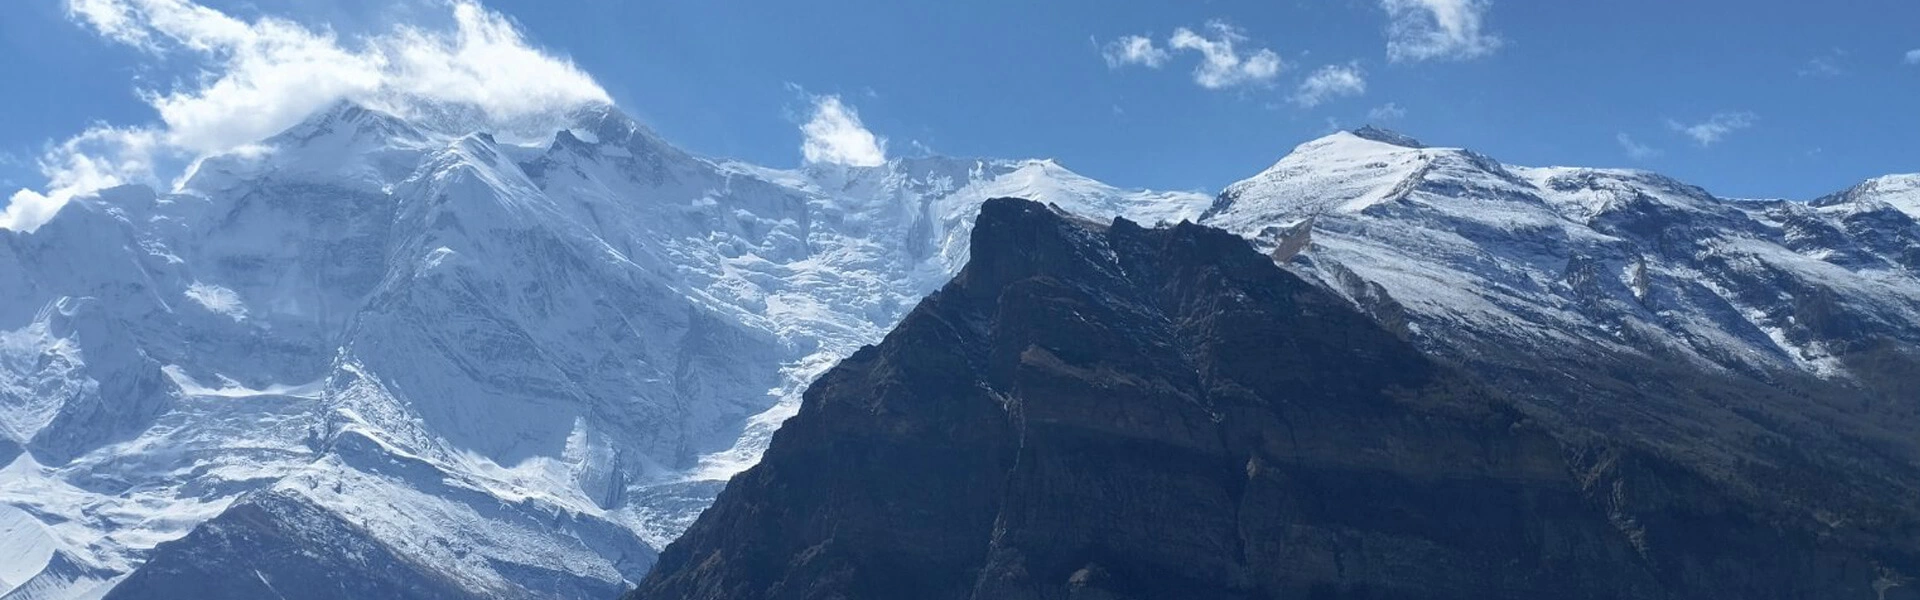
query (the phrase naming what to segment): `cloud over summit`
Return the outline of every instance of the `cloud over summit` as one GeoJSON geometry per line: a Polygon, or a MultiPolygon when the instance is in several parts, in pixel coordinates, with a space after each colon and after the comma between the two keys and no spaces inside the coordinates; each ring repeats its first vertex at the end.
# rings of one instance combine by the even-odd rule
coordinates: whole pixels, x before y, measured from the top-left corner
{"type": "Polygon", "coordinates": [[[855,109],[844,103],[838,95],[814,96],[809,119],[800,126],[804,137],[802,151],[805,162],[817,164],[832,164],[860,167],[880,166],[886,162],[886,139],[876,135],[866,128],[855,109]]]}
{"type": "Polygon", "coordinates": [[[176,162],[241,149],[294,125],[317,110],[345,99],[404,116],[417,116],[437,105],[458,105],[487,122],[472,125],[488,128],[514,126],[592,103],[612,103],[609,95],[594,79],[568,61],[533,46],[509,19],[470,0],[449,0],[452,25],[435,29],[402,23],[374,35],[343,39],[327,27],[271,16],[245,19],[187,0],[67,0],[66,9],[70,18],[107,39],[139,49],[158,61],[186,59],[200,72],[167,89],[138,88],[134,91],[157,113],[157,122],[141,124],[100,124],[54,147],[38,161],[48,181],[44,191],[20,190],[0,218],[0,227],[30,231],[76,194],[124,183],[159,183],[166,175],[155,166],[171,158],[176,162]]]}

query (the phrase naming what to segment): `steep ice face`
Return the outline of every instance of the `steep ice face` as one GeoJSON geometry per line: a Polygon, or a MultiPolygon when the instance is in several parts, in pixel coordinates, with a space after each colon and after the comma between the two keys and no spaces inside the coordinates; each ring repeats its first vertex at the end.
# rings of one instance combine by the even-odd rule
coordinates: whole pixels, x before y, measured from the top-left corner
{"type": "MultiPolygon", "coordinates": [[[[343,103],[245,151],[205,159],[169,194],[130,187],[77,201],[35,233],[0,232],[0,461],[0,525],[34,533],[7,547],[6,598],[68,598],[103,593],[131,574],[150,589],[188,589],[139,568],[153,560],[169,573],[192,573],[235,543],[263,544],[244,553],[263,581],[319,577],[274,556],[369,552],[442,569],[450,594],[601,597],[643,574],[658,549],[698,514],[724,478],[753,462],[815,374],[882,333],[965,261],[972,216],[987,197],[1020,194],[1086,213],[1156,221],[1194,218],[1210,199],[1203,195],[1116,190],[1048,162],[910,158],[863,170],[775,170],[696,157],[678,150],[609,106],[581,110],[544,135],[458,131],[459,112],[413,122],[343,103]],[[332,530],[350,539],[308,539],[332,530]]],[[[257,580],[223,588],[244,595],[257,580]]],[[[369,582],[407,579],[366,572],[369,582]]]]}

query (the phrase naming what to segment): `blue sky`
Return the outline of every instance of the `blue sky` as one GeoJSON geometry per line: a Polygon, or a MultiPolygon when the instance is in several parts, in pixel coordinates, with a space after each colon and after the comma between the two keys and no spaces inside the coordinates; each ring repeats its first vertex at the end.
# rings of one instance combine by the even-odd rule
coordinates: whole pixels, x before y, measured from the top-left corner
{"type": "Polygon", "coordinates": [[[1377,122],[1438,145],[1465,146],[1514,164],[1642,167],[1667,173],[1725,195],[1810,198],[1876,175],[1920,169],[1920,3],[1898,0],[1815,3],[1779,0],[1551,2],[1508,0],[1317,0],[1118,2],[912,2],[865,0],[761,2],[491,0],[482,8],[462,0],[198,0],[18,0],[0,17],[0,81],[0,187],[46,191],[76,182],[164,179],[192,154],[226,150],[310,105],[311,96],[401,88],[300,69],[329,68],[327,43],[356,53],[378,38],[391,55],[426,37],[451,34],[413,71],[385,64],[366,78],[413,77],[439,63],[476,72],[434,87],[519,111],[517,94],[573,100],[605,96],[676,143],[696,152],[783,167],[802,163],[803,126],[834,98],[836,134],[858,123],[890,157],[931,152],[961,156],[1054,157],[1078,172],[1122,186],[1214,190],[1269,165],[1294,145],[1333,130],[1377,122]],[[310,35],[291,54],[275,36],[288,30],[310,35]],[[272,82],[335,81],[350,92],[272,82]],[[460,6],[483,14],[478,25],[454,17],[460,6]],[[240,38],[207,23],[252,27],[240,38]]]}

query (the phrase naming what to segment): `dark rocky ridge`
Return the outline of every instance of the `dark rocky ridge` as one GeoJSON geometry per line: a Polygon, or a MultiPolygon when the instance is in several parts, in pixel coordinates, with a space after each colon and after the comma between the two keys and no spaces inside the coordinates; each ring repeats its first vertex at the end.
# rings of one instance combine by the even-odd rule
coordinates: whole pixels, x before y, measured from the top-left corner
{"type": "Polygon", "coordinates": [[[1456,370],[1436,363],[1335,296],[1289,275],[1235,236],[1191,224],[1150,231],[1121,219],[1110,226],[1081,222],[1030,202],[1000,198],[985,204],[973,235],[973,260],[953,282],[923,302],[880,345],[863,349],[817,381],[758,466],[737,477],[630,597],[644,599],[797,598],[1917,598],[1905,575],[1920,572],[1913,549],[1834,538],[1754,505],[1660,453],[1538,423],[1456,370]]]}
{"type": "Polygon", "coordinates": [[[460,585],[430,567],[413,563],[348,522],[294,495],[266,492],[254,494],[181,539],[162,545],[195,548],[197,552],[162,552],[106,595],[109,600],[204,598],[276,598],[287,600],[382,597],[400,600],[452,600],[471,597],[460,585]]]}

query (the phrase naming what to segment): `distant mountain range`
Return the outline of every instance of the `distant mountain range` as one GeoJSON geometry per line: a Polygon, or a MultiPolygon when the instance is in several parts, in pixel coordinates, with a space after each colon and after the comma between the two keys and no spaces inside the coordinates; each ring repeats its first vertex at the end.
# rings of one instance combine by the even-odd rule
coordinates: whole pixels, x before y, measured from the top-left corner
{"type": "MultiPolygon", "coordinates": [[[[1434,365],[1501,395],[1518,415],[1567,439],[1575,432],[1689,473],[1770,520],[1851,551],[1874,544],[1913,547],[1920,480],[1920,197],[1915,176],[1889,176],[1814,202],[1725,200],[1648,172],[1516,167],[1371,128],[1317,139],[1219,195],[1115,189],[1044,160],[899,158],[877,167],[814,166],[781,171],[681,152],[610,106],[574,111],[560,131],[478,133],[453,118],[410,121],[344,102],[243,153],[205,158],[170,192],[126,186],[75,200],[35,232],[0,232],[0,599],[198,597],[613,598],[643,579],[662,548],[688,528],[729,477],[755,463],[815,378],[885,333],[968,264],[975,216],[991,197],[1024,197],[1103,224],[1120,215],[1147,226],[1191,221],[1237,234],[1434,365]]],[[[1909,564],[1862,565],[1896,583],[1920,573],[1909,564]]]]}

